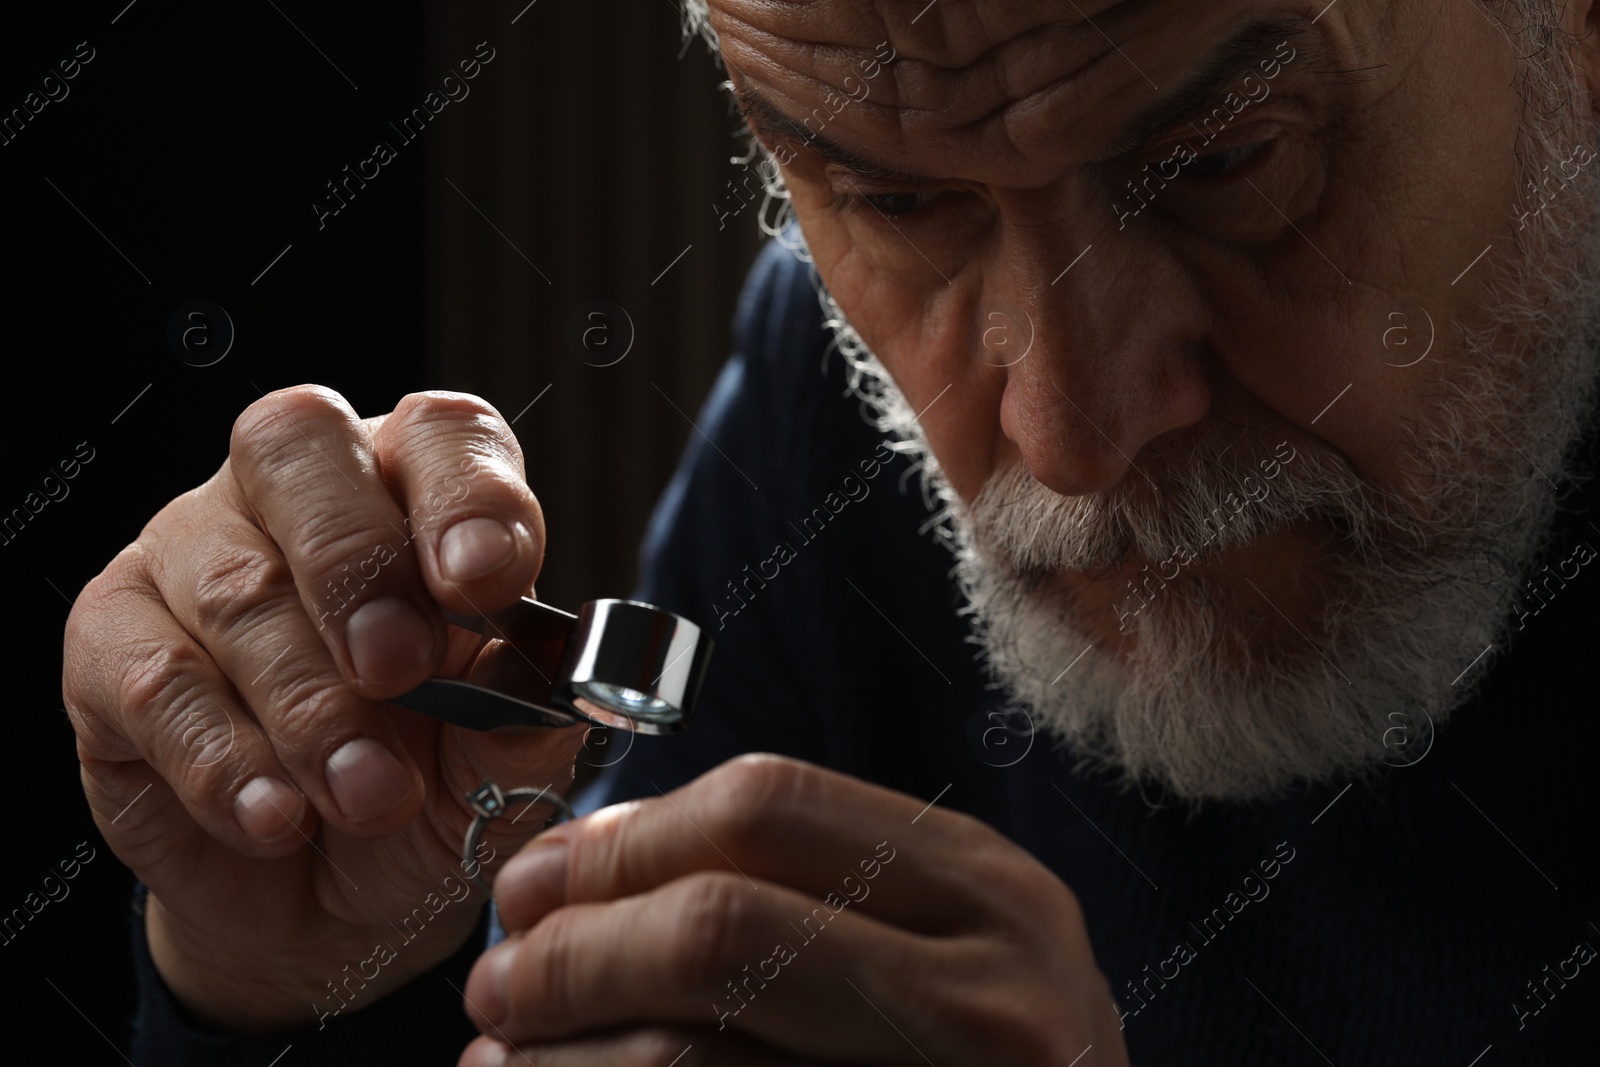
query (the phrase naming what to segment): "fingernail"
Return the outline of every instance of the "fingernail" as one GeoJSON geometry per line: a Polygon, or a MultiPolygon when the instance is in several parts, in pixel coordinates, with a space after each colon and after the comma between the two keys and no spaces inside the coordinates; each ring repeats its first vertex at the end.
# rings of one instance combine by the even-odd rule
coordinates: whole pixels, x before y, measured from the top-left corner
{"type": "Polygon", "coordinates": [[[530,924],[550,911],[566,903],[569,859],[569,846],[564,842],[541,842],[535,841],[507,861],[495,879],[494,888],[497,901],[513,895],[517,898],[513,911],[530,924]]]}
{"type": "Polygon", "coordinates": [[[384,745],[370,738],[359,738],[345,744],[332,754],[326,764],[327,783],[342,813],[354,822],[363,822],[383,816],[397,807],[414,791],[415,783],[410,772],[384,745]]]}
{"type": "Polygon", "coordinates": [[[234,813],[236,820],[247,835],[258,844],[267,845],[280,841],[295,830],[303,814],[303,799],[299,793],[279,778],[264,775],[253,778],[241,789],[234,802],[234,813]]]}
{"type": "Polygon", "coordinates": [[[515,557],[517,546],[515,538],[505,525],[494,519],[479,517],[460,521],[446,531],[440,542],[440,567],[444,577],[454,581],[467,581],[487,575],[503,566],[515,557]]]}
{"type": "Polygon", "coordinates": [[[511,1063],[509,1047],[499,1042],[482,1045],[473,1053],[475,1057],[470,1067],[506,1067],[511,1063]]]}
{"type": "Polygon", "coordinates": [[[414,675],[431,662],[434,645],[433,631],[426,619],[409,601],[397,596],[386,596],[363,605],[351,616],[346,628],[346,636],[356,676],[360,681],[381,684],[414,675]]]}

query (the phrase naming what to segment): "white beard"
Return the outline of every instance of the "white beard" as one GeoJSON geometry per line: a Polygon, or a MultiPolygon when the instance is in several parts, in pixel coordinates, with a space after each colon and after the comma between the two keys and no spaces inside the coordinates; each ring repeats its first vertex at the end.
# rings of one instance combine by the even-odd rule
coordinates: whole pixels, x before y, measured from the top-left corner
{"type": "MultiPolygon", "coordinates": [[[[1313,642],[1295,636],[1249,587],[1227,588],[1199,559],[1123,620],[1137,644],[1126,663],[1093,646],[1050,572],[1113,566],[1129,549],[1154,567],[1180,545],[1199,547],[1209,536],[1203,520],[1250,476],[1276,443],[1204,425],[1179,445],[1133,457],[1157,488],[1132,471],[1112,490],[1081,497],[1060,497],[1019,467],[996,474],[970,504],[962,503],[945,480],[909,405],[825,291],[821,297],[862,394],[923,468],[925,495],[944,504],[941,533],[951,542],[983,660],[1013,702],[1089,764],[1117,771],[1126,785],[1153,785],[1182,801],[1267,799],[1294,785],[1360,775],[1416,760],[1423,739],[1465,700],[1507,636],[1514,595],[1550,532],[1566,456],[1594,409],[1600,290],[1593,163],[1520,233],[1522,250],[1498,250],[1477,269],[1495,271],[1484,329],[1464,332],[1460,348],[1410,369],[1435,380],[1438,410],[1412,429],[1405,493],[1370,487],[1332,450],[1300,447],[1259,503],[1250,502],[1216,534],[1209,551],[1241,545],[1314,516],[1339,542],[1312,577],[1324,596],[1313,642]],[[1279,632],[1265,643],[1249,639],[1229,601],[1250,598],[1279,632]]],[[[1551,166],[1590,128],[1569,108],[1543,129],[1524,130],[1520,154],[1526,174],[1551,166]]]]}

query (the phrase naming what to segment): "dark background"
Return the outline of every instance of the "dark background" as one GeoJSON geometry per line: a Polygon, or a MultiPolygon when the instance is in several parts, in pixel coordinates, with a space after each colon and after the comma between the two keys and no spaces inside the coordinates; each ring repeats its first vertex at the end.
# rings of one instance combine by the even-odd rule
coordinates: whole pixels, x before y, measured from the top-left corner
{"type": "MultiPolygon", "coordinates": [[[[79,792],[74,744],[60,695],[61,637],[71,600],[165,502],[208,477],[224,459],[232,420],[263,392],[310,380],[338,389],[361,414],[381,413],[416,388],[467,388],[514,417],[550,537],[539,595],[561,606],[629,592],[639,536],[726,350],[733,297],[759,238],[753,205],[719,230],[735,126],[703,46],[681,47],[674,1],[312,4],[299,0],[213,4],[114,0],[6,12],[0,40],[0,116],[8,113],[85,40],[96,54],[0,153],[8,381],[0,514],[9,514],[86,441],[94,458],[0,550],[10,614],[7,673],[17,682],[4,748],[5,854],[0,913],[8,913],[85,840],[99,853],[0,953],[7,982],[3,1048],[38,1039],[53,1061],[122,1063],[133,1000],[127,946],[131,878],[103,845],[79,792]],[[168,317],[196,298],[222,306],[237,332],[226,358],[206,368],[187,365],[166,343],[168,317]],[[401,145],[385,126],[413,109],[483,40],[495,51],[464,99],[448,104],[413,142],[401,145]],[[572,346],[569,327],[598,299],[624,311],[635,336],[625,359],[572,346]],[[383,138],[398,155],[320,230],[310,203],[383,138]]],[[[620,345],[627,325],[607,320],[620,345]]]]}

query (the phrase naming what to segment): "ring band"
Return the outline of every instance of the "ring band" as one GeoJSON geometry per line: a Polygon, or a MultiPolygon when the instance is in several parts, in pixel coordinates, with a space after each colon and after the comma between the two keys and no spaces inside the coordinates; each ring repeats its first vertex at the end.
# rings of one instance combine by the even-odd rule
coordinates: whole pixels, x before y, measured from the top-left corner
{"type": "MultiPolygon", "coordinates": [[[[481,864],[475,857],[483,834],[490,822],[505,815],[510,805],[518,802],[545,803],[554,807],[562,822],[575,818],[572,808],[562,795],[549,788],[525,787],[502,791],[495,783],[486,780],[478,789],[465,796],[476,816],[465,837],[462,850],[462,868],[469,881],[484,892],[486,896],[492,897],[492,887],[482,878],[481,864]]],[[[520,814],[511,820],[520,819],[520,814]]]]}

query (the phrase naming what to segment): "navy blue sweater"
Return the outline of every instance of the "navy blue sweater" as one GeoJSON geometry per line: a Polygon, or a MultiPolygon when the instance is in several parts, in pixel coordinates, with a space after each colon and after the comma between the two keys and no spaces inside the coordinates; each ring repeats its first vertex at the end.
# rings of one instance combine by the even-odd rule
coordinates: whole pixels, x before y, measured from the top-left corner
{"type": "MultiPolygon", "coordinates": [[[[718,642],[693,730],[672,738],[641,738],[601,784],[610,800],[667,790],[744,751],[775,751],[815,762],[975,815],[1036,855],[1078,894],[1096,955],[1122,1007],[1133,1065],[1600,1065],[1600,873],[1594,764],[1600,733],[1595,704],[1595,568],[1585,568],[1502,650],[1477,698],[1438,733],[1425,757],[1369,783],[1333,782],[1272,803],[1212,805],[1195,814],[1076,771],[1071,753],[990,716],[1004,704],[975,661],[946,549],[922,531],[930,516],[904,460],[888,456],[847,390],[842,360],[829,352],[809,267],[775,243],[758,260],[740,304],[737,348],[698,421],[715,448],[696,434],[646,536],[640,597],[703,622],[718,642]]],[[[134,1059],[141,1063],[264,1063],[293,1043],[284,1064],[449,1063],[470,1037],[457,992],[482,940],[383,1003],[272,1041],[202,1034],[174,1007],[135,931],[142,992],[134,1059]]],[[[1600,542],[1586,497],[1561,519],[1559,546],[1600,542]]]]}

